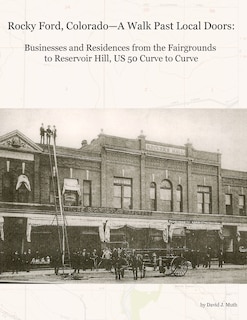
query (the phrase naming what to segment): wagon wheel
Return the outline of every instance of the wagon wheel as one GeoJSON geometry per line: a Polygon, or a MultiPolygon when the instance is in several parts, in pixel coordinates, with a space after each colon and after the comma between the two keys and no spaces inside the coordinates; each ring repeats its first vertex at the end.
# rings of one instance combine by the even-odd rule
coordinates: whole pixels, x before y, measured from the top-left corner
{"type": "Polygon", "coordinates": [[[175,276],[184,276],[186,273],[188,269],[188,265],[186,260],[182,257],[175,257],[171,262],[170,267],[171,265],[171,274],[175,276]]]}

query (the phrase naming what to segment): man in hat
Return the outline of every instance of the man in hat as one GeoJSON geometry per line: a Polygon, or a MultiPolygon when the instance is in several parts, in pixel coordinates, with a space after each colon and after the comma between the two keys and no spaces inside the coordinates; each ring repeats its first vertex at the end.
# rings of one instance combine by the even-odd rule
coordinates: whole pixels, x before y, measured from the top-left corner
{"type": "Polygon", "coordinates": [[[52,135],[52,132],[51,127],[49,124],[48,127],[46,131],[47,144],[50,144],[50,139],[52,135]]]}
{"type": "Polygon", "coordinates": [[[43,144],[45,143],[45,132],[44,125],[42,122],[40,129],[40,143],[43,144]]]}
{"type": "Polygon", "coordinates": [[[54,144],[56,142],[57,132],[56,126],[54,124],[53,129],[53,133],[52,131],[54,139],[54,144]]]}

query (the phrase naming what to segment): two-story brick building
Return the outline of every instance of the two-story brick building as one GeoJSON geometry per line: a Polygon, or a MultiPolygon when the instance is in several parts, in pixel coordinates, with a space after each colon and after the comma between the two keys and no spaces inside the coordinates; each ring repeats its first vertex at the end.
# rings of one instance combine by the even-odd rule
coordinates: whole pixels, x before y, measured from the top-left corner
{"type": "Polygon", "coordinates": [[[246,214],[247,172],[227,170],[221,168],[221,154],[195,150],[190,142],[183,146],[170,145],[147,140],[143,133],[135,139],[129,139],[101,134],[89,144],[85,140],[79,149],[56,146],[58,177],[55,169],[53,145],[35,143],[17,130],[0,137],[0,244],[4,251],[10,253],[16,250],[22,252],[28,248],[38,252],[42,256],[51,255],[58,246],[61,225],[65,222],[69,250],[86,248],[90,250],[94,248],[100,249],[106,246],[127,246],[131,248],[184,248],[205,250],[210,246],[215,256],[220,248],[225,251],[228,259],[233,259],[247,247],[247,218],[246,214]],[[57,203],[57,194],[53,189],[59,183],[64,208],[61,212],[57,203]]]}

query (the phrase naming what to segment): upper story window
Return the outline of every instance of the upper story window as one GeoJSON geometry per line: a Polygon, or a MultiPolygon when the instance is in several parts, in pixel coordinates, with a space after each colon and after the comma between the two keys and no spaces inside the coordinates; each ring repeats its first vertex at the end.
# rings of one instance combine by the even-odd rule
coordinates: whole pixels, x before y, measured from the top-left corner
{"type": "Polygon", "coordinates": [[[244,216],[246,215],[245,202],[245,195],[239,195],[239,215],[244,216]]]}
{"type": "Polygon", "coordinates": [[[171,181],[165,180],[164,179],[161,183],[160,190],[161,208],[161,210],[166,211],[172,211],[172,186],[170,182],[171,181]]]}
{"type": "Polygon", "coordinates": [[[156,211],[157,209],[156,193],[156,185],[153,181],[150,185],[150,207],[151,211],[156,211]]]}
{"type": "Polygon", "coordinates": [[[132,209],[132,179],[128,178],[119,178],[115,177],[114,180],[114,195],[113,204],[114,208],[131,209],[132,209]]]}
{"type": "Polygon", "coordinates": [[[203,213],[208,214],[212,213],[211,198],[211,187],[205,186],[198,186],[197,189],[197,209],[198,213],[203,213]]]}
{"type": "Polygon", "coordinates": [[[86,207],[90,207],[91,205],[91,200],[92,196],[91,191],[91,181],[87,180],[84,180],[83,183],[83,206],[86,207]]]}
{"type": "Polygon", "coordinates": [[[7,172],[2,175],[2,197],[3,201],[8,202],[13,202],[14,200],[14,189],[13,176],[11,173],[7,172]]]}
{"type": "Polygon", "coordinates": [[[177,208],[178,212],[183,212],[183,206],[182,191],[182,186],[180,185],[178,185],[176,190],[176,194],[177,208]]]}
{"type": "Polygon", "coordinates": [[[232,215],[233,213],[232,198],[232,194],[225,194],[225,198],[226,214],[228,215],[232,215]]]}

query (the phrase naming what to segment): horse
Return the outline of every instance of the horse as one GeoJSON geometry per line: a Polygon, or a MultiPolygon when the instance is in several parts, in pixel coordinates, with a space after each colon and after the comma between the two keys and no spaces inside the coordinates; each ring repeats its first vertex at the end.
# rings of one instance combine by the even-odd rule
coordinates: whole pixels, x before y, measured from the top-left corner
{"type": "Polygon", "coordinates": [[[128,262],[126,258],[120,251],[114,250],[112,256],[112,265],[115,271],[115,275],[116,279],[120,280],[120,279],[124,277],[124,268],[125,270],[128,266],[128,262]]]}
{"type": "Polygon", "coordinates": [[[126,259],[124,257],[120,256],[116,256],[112,258],[112,265],[115,271],[115,278],[119,280],[124,277],[124,270],[128,267],[128,263],[126,259]]]}
{"type": "Polygon", "coordinates": [[[134,280],[137,280],[138,278],[138,269],[140,272],[140,278],[144,278],[145,276],[145,267],[142,254],[137,254],[135,253],[130,256],[130,266],[131,266],[134,278],[134,280]]]}

